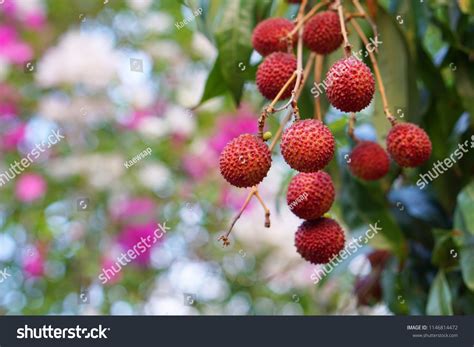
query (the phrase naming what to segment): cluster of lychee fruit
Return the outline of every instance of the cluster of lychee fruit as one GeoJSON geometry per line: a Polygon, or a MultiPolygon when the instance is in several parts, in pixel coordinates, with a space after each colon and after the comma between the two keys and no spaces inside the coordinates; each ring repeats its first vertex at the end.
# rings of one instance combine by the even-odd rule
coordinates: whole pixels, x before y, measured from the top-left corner
{"type": "MultiPolygon", "coordinates": [[[[281,141],[281,154],[289,166],[299,172],[290,182],[287,194],[287,202],[293,214],[305,220],[299,227],[295,236],[296,248],[303,258],[315,264],[327,263],[344,248],[345,239],[343,230],[336,221],[326,216],[335,199],[335,190],[331,177],[323,170],[333,158],[335,150],[335,139],[328,127],[315,118],[296,121],[284,131],[281,141]]],[[[252,45],[264,58],[257,71],[256,82],[259,91],[266,98],[272,100],[280,93],[297,69],[297,59],[293,53],[296,37],[292,35],[295,24],[284,18],[270,18],[259,23],[253,32],[252,45]]],[[[370,104],[375,92],[375,80],[369,67],[355,57],[339,59],[329,70],[326,77],[326,95],[331,104],[342,112],[354,113],[362,110],[370,104]]],[[[266,177],[271,165],[271,153],[263,137],[251,134],[242,134],[227,144],[220,155],[220,169],[223,176],[229,183],[237,187],[252,187],[257,185],[266,177]]],[[[387,137],[387,149],[394,161],[403,167],[418,167],[430,157],[431,143],[426,133],[419,127],[411,123],[397,124],[393,126],[387,137]]],[[[304,26],[303,43],[310,51],[323,55],[331,53],[341,46],[343,41],[338,14],[331,9],[314,15],[304,26]]],[[[353,175],[364,180],[376,180],[386,175],[390,167],[389,155],[378,143],[359,140],[350,155],[349,168],[353,175]]],[[[280,100],[290,98],[295,84],[294,80],[280,96],[280,100]]]]}

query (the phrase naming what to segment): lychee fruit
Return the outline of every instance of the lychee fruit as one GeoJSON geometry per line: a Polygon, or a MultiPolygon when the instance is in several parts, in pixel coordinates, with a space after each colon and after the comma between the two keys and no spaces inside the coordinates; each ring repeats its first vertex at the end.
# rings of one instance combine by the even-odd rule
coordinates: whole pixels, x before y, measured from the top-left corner
{"type": "Polygon", "coordinates": [[[377,143],[368,141],[360,141],[355,147],[349,157],[349,168],[353,175],[364,180],[376,180],[381,178],[388,173],[390,166],[390,160],[386,151],[377,143]]]}
{"type": "Polygon", "coordinates": [[[330,162],[334,155],[335,145],[334,137],[328,127],[324,125],[321,121],[312,119],[297,121],[287,128],[282,136],[281,145],[281,152],[288,165],[294,169],[301,172],[315,172],[321,170],[330,162]]]}
{"type": "Polygon", "coordinates": [[[220,156],[219,163],[222,176],[231,184],[237,187],[251,187],[257,185],[266,177],[271,165],[271,154],[267,145],[257,136],[249,134],[242,134],[228,143],[224,148],[220,156]]]}
{"type": "MultiPolygon", "coordinates": [[[[274,52],[265,58],[258,68],[256,75],[256,84],[261,94],[268,99],[274,99],[296,70],[297,66],[297,62],[296,58],[293,54],[280,52],[274,52]]],[[[282,95],[281,100],[289,98],[295,84],[294,80],[286,89],[282,95]]]]}
{"type": "Polygon", "coordinates": [[[305,26],[303,36],[303,41],[306,47],[318,54],[326,55],[336,50],[342,44],[343,40],[338,14],[333,11],[324,11],[317,14],[308,21],[305,26]]]}
{"type": "MultiPolygon", "coordinates": [[[[283,18],[269,18],[259,23],[255,28],[252,35],[252,44],[255,50],[263,56],[266,56],[276,51],[287,52],[288,50],[288,41],[286,38],[287,34],[294,28],[294,24],[290,20],[283,18]]],[[[293,45],[295,41],[293,36],[290,40],[291,45],[293,45]]]]}
{"type": "Polygon", "coordinates": [[[374,96],[375,88],[375,83],[374,78],[368,66],[354,57],[339,59],[330,69],[327,74],[325,82],[327,87],[326,92],[328,98],[331,104],[342,112],[359,112],[369,105],[374,96]]]}
{"type": "Polygon", "coordinates": [[[415,167],[419,166],[429,159],[432,149],[432,145],[429,137],[425,131],[416,125],[411,123],[402,123],[392,127],[387,136],[386,142],[387,144],[387,149],[393,159],[402,167],[415,167]]]}
{"type": "Polygon", "coordinates": [[[334,201],[335,195],[335,189],[331,177],[325,171],[317,171],[319,172],[307,173],[299,173],[293,177],[288,187],[287,196],[287,202],[290,209],[296,216],[307,220],[316,219],[324,215],[331,207],[334,201]]]}
{"type": "Polygon", "coordinates": [[[319,219],[303,222],[299,227],[295,235],[295,245],[298,252],[304,259],[314,264],[325,264],[331,261],[333,257],[340,253],[343,249],[345,244],[345,238],[343,230],[337,222],[330,218],[319,218],[319,219]]]}

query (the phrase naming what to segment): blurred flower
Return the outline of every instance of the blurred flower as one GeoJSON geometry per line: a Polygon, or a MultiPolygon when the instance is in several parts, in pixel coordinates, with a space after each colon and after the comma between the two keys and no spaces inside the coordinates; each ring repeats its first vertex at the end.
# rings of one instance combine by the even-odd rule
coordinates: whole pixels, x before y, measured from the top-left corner
{"type": "Polygon", "coordinates": [[[0,86],[0,116],[7,115],[17,115],[18,109],[17,105],[20,101],[21,97],[19,92],[14,88],[7,84],[1,83],[0,86]]]}
{"type": "Polygon", "coordinates": [[[30,46],[25,43],[18,38],[18,35],[14,28],[6,25],[0,25],[0,57],[4,58],[8,61],[15,64],[22,64],[31,59],[33,55],[33,52],[30,46]]]}
{"type": "Polygon", "coordinates": [[[44,271],[45,263],[43,255],[39,247],[35,246],[30,246],[27,250],[23,255],[23,259],[22,263],[24,272],[27,278],[35,278],[44,276],[44,271]]]}
{"type": "Polygon", "coordinates": [[[138,175],[141,183],[147,188],[153,190],[160,190],[168,186],[171,179],[171,174],[168,168],[162,164],[156,163],[148,163],[143,165],[139,170],[138,175]]]}
{"type": "Polygon", "coordinates": [[[25,173],[20,176],[17,180],[15,188],[15,194],[18,200],[25,202],[32,202],[44,196],[46,189],[46,182],[43,177],[37,174],[33,173],[25,173]]]}
{"type": "Polygon", "coordinates": [[[153,2],[153,0],[126,0],[127,4],[132,10],[136,11],[143,12],[147,11],[152,4],[153,2]]]}
{"type": "Polygon", "coordinates": [[[137,220],[142,223],[147,222],[153,219],[156,213],[156,203],[152,199],[145,197],[141,198],[136,198],[126,199],[119,202],[112,202],[112,206],[111,211],[112,217],[116,220],[123,223],[134,224],[137,220]]]}
{"type": "Polygon", "coordinates": [[[151,33],[157,33],[159,34],[168,33],[173,26],[174,22],[173,18],[168,14],[163,12],[153,11],[155,12],[148,13],[145,17],[142,22],[145,30],[151,33]]]}
{"type": "Polygon", "coordinates": [[[104,88],[109,85],[117,75],[117,70],[119,63],[119,53],[113,49],[111,38],[98,33],[82,33],[79,31],[70,31],[62,36],[57,46],[50,48],[38,63],[38,70],[36,76],[37,82],[44,87],[48,87],[59,86],[65,84],[71,85],[81,83],[90,88],[104,88]]]}
{"type": "Polygon", "coordinates": [[[250,107],[246,105],[242,105],[237,111],[236,114],[219,117],[216,127],[217,131],[215,135],[209,139],[209,146],[217,153],[220,154],[226,144],[234,138],[244,133],[257,133],[257,118],[254,112],[251,111],[250,107]]]}
{"type": "Polygon", "coordinates": [[[5,0],[0,9],[11,17],[15,17],[19,20],[23,22],[28,27],[35,30],[41,29],[44,25],[46,20],[45,15],[44,1],[42,0],[14,1],[16,0],[5,0]]]}
{"type": "Polygon", "coordinates": [[[209,175],[209,173],[216,169],[217,155],[205,144],[201,142],[197,144],[193,144],[193,146],[188,153],[183,156],[182,163],[183,167],[187,174],[195,179],[199,180],[204,178],[209,175]]]}
{"type": "Polygon", "coordinates": [[[12,150],[16,149],[18,145],[24,138],[25,134],[26,124],[21,122],[20,122],[15,125],[15,126],[8,130],[3,134],[2,141],[2,147],[6,150],[12,150]]]}
{"type": "Polygon", "coordinates": [[[157,243],[153,244],[152,241],[154,237],[155,232],[159,227],[157,222],[152,221],[145,224],[139,225],[130,225],[125,227],[122,231],[118,237],[118,243],[122,248],[124,252],[126,252],[131,249],[134,249],[134,247],[140,251],[138,255],[131,261],[138,265],[143,266],[150,264],[151,250],[157,243]],[[140,242],[143,247],[142,248],[136,247],[140,242]]]}
{"type": "Polygon", "coordinates": [[[200,32],[196,32],[193,36],[192,43],[192,50],[205,59],[211,61],[215,59],[217,55],[217,50],[204,34],[200,32]]]}

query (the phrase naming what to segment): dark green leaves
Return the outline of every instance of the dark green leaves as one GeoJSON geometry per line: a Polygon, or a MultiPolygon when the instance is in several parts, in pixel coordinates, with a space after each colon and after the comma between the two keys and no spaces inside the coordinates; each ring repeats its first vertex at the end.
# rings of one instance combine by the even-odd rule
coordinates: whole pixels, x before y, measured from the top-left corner
{"type": "Polygon", "coordinates": [[[430,290],[426,312],[429,315],[453,315],[452,302],[452,298],[448,283],[445,274],[441,269],[433,282],[430,290]]]}

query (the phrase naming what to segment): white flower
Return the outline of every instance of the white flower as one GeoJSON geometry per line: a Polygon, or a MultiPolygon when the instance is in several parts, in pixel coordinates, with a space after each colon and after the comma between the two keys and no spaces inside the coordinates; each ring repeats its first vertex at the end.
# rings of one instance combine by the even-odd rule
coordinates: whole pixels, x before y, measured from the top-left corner
{"type": "Polygon", "coordinates": [[[154,163],[143,164],[138,174],[141,183],[147,188],[153,190],[159,190],[165,188],[169,183],[171,176],[170,171],[164,166],[160,164],[154,163]]]}
{"type": "Polygon", "coordinates": [[[3,82],[6,78],[8,74],[9,70],[9,66],[8,61],[1,57],[0,58],[0,82],[3,82]]]}
{"type": "Polygon", "coordinates": [[[165,114],[165,119],[168,125],[170,133],[186,136],[191,135],[194,131],[196,126],[193,114],[187,110],[181,107],[177,106],[169,106],[165,114]]]}
{"type": "Polygon", "coordinates": [[[62,36],[57,46],[50,48],[45,54],[39,62],[36,77],[38,84],[44,87],[49,87],[60,86],[64,84],[70,85],[81,83],[88,87],[95,88],[106,88],[116,76],[119,63],[119,56],[112,46],[111,38],[98,33],[82,33],[78,31],[71,31],[62,36]]]}
{"type": "Polygon", "coordinates": [[[169,133],[169,127],[165,119],[152,116],[146,117],[140,121],[137,130],[144,136],[150,139],[156,139],[164,136],[169,133]]]}
{"type": "Polygon", "coordinates": [[[171,16],[163,12],[159,12],[155,11],[147,14],[143,20],[143,26],[145,30],[150,33],[154,33],[161,34],[169,32],[173,25],[173,20],[171,16]]]}
{"type": "Polygon", "coordinates": [[[153,2],[153,0],[127,0],[127,4],[132,10],[140,12],[144,12],[147,11],[153,2]]]}
{"type": "Polygon", "coordinates": [[[211,61],[215,59],[217,54],[217,50],[204,34],[200,33],[201,32],[197,32],[193,34],[192,44],[192,50],[205,59],[211,61]]]}

